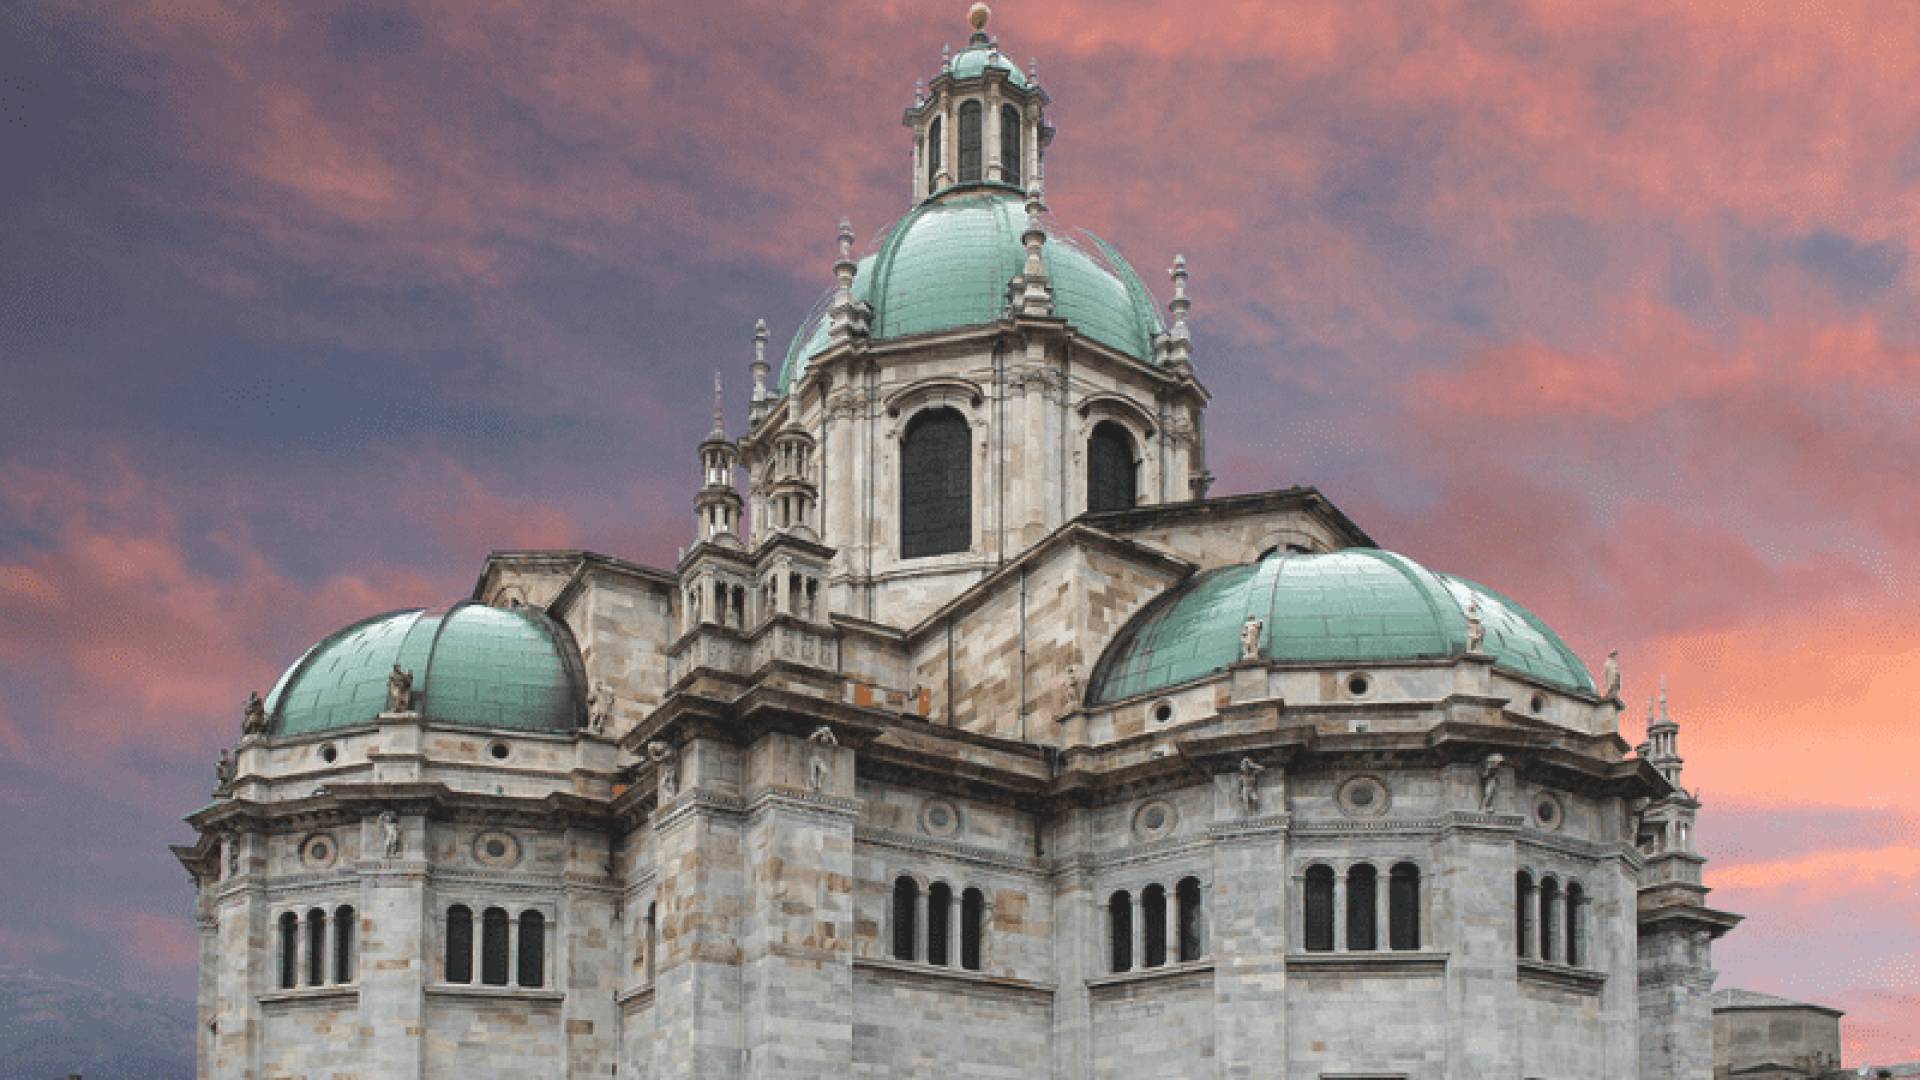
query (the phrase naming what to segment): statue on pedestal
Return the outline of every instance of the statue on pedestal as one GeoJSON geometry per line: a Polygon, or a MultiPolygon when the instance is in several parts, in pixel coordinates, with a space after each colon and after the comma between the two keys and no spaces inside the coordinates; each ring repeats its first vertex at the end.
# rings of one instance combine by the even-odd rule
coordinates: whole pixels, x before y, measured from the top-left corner
{"type": "Polygon", "coordinates": [[[1264,622],[1258,616],[1249,615],[1242,627],[1240,635],[1241,661],[1257,661],[1260,656],[1260,642],[1264,629],[1264,622]]]}
{"type": "Polygon", "coordinates": [[[663,740],[653,740],[646,744],[645,748],[648,759],[655,764],[658,775],[660,792],[663,797],[673,798],[677,791],[677,756],[673,748],[663,740]]]}
{"type": "Polygon", "coordinates": [[[1261,797],[1259,786],[1259,774],[1264,771],[1264,767],[1250,757],[1243,757],[1240,763],[1236,783],[1236,796],[1244,816],[1253,816],[1260,809],[1261,797]]]}
{"type": "Polygon", "coordinates": [[[251,691],[244,709],[243,736],[264,735],[268,728],[268,719],[264,704],[256,691],[251,691]]]}
{"type": "Polygon", "coordinates": [[[403,852],[403,840],[397,816],[393,811],[385,811],[380,816],[379,820],[382,830],[384,856],[389,859],[399,859],[403,852]]]}
{"type": "Polygon", "coordinates": [[[1480,772],[1480,809],[1484,812],[1491,812],[1498,793],[1502,769],[1505,763],[1504,757],[1497,752],[1488,756],[1483,763],[1480,772]]]}
{"type": "Polygon", "coordinates": [[[412,702],[413,673],[400,667],[396,661],[389,675],[387,685],[388,694],[386,711],[390,713],[403,713],[411,710],[412,702]]]}
{"type": "Polygon", "coordinates": [[[1610,651],[1603,665],[1603,698],[1617,701],[1621,687],[1621,675],[1617,649],[1610,651]]]}
{"type": "Polygon", "coordinates": [[[1472,655],[1481,653],[1485,638],[1485,627],[1481,611],[1476,599],[1471,599],[1465,611],[1467,652],[1472,655]]]}
{"type": "Polygon", "coordinates": [[[828,789],[832,778],[831,752],[838,744],[831,728],[825,724],[814,730],[809,737],[810,752],[808,786],[811,791],[819,792],[828,789]]]}
{"type": "Polygon", "coordinates": [[[235,762],[226,748],[222,748],[216,763],[216,777],[217,781],[214,793],[218,795],[224,793],[231,785],[235,777],[235,762]]]}
{"type": "Polygon", "coordinates": [[[616,700],[609,686],[602,681],[595,685],[588,698],[588,730],[595,734],[604,733],[614,710],[616,700]]]}

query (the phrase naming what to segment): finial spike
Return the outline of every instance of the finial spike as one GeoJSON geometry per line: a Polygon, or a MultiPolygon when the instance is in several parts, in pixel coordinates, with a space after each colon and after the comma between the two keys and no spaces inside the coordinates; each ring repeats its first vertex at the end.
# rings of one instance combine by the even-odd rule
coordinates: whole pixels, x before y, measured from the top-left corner
{"type": "Polygon", "coordinates": [[[724,434],[724,418],[722,379],[720,371],[716,369],[714,373],[714,388],[713,429],[714,434],[724,434]]]}

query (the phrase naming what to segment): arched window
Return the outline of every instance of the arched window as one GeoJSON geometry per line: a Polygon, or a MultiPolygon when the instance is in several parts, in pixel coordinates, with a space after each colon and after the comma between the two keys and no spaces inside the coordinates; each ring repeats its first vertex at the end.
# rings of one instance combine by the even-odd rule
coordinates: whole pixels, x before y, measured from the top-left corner
{"type": "Polygon", "coordinates": [[[1176,888],[1176,899],[1178,906],[1178,958],[1181,963],[1198,961],[1203,956],[1202,903],[1200,883],[1197,878],[1189,877],[1180,881],[1176,888]]]}
{"type": "Polygon", "coordinates": [[[1390,872],[1389,889],[1389,943],[1392,950],[1416,950],[1420,948],[1420,873],[1417,866],[1404,862],[1395,865],[1390,872]]]}
{"type": "Polygon", "coordinates": [[[1557,882],[1552,877],[1543,877],[1540,884],[1540,926],[1539,959],[1550,962],[1558,959],[1558,911],[1560,896],[1557,882]]]}
{"type": "Polygon", "coordinates": [[[1003,181],[1014,186],[1021,186],[1022,154],[1023,144],[1021,115],[1017,109],[1009,105],[1002,107],[1000,114],[1000,155],[1003,181]]]}
{"type": "Polygon", "coordinates": [[[1534,890],[1532,878],[1526,871],[1521,871],[1516,874],[1515,900],[1516,955],[1523,958],[1532,956],[1532,903],[1534,890]]]}
{"type": "Polygon", "coordinates": [[[918,884],[910,877],[901,875],[895,882],[893,892],[893,956],[895,960],[910,961],[915,959],[915,946],[917,935],[916,918],[919,896],[918,884]]]}
{"type": "Polygon", "coordinates": [[[937,966],[948,966],[950,962],[948,940],[951,917],[952,893],[951,887],[945,883],[935,883],[928,889],[928,933],[927,962],[937,966]]]}
{"type": "Polygon", "coordinates": [[[1316,865],[1307,870],[1305,877],[1304,900],[1305,923],[1303,936],[1305,949],[1312,952],[1330,952],[1334,946],[1334,908],[1335,874],[1330,866],[1316,865]]]}
{"type": "Polygon", "coordinates": [[[927,187],[930,194],[938,187],[938,177],[942,167],[943,141],[943,127],[941,118],[935,117],[930,125],[927,143],[927,187]]]}
{"type": "Polygon", "coordinates": [[[982,950],[985,916],[985,905],[984,894],[978,888],[967,888],[962,895],[961,952],[961,965],[964,969],[974,971],[982,970],[982,950]]]}
{"type": "Polygon", "coordinates": [[[1565,893],[1565,962],[1571,966],[1581,966],[1585,961],[1583,945],[1585,896],[1583,888],[1578,883],[1569,883],[1565,893]]]}
{"type": "Polygon", "coordinates": [[[1347,878],[1346,903],[1346,946],[1349,951],[1371,951],[1377,949],[1377,873],[1370,864],[1358,864],[1349,870],[1347,878]]]}
{"type": "Polygon", "coordinates": [[[1133,913],[1131,896],[1125,889],[1112,894],[1108,904],[1111,970],[1116,973],[1128,971],[1133,967],[1132,933],[1133,913]]]}
{"type": "Polygon", "coordinates": [[[1163,886],[1156,884],[1145,887],[1141,897],[1141,916],[1143,920],[1144,967],[1152,968],[1163,966],[1167,960],[1167,895],[1163,886]]]}
{"type": "Polygon", "coordinates": [[[308,942],[306,984],[310,986],[325,985],[328,958],[326,944],[327,915],[324,910],[316,908],[307,912],[307,928],[308,942]]]}
{"type": "Polygon", "coordinates": [[[354,907],[343,905],[335,909],[334,916],[334,982],[343,984],[352,982],[354,978],[357,922],[354,907]]]}
{"type": "Polygon", "coordinates": [[[1132,438],[1123,426],[1113,421],[1104,421],[1095,426],[1090,436],[1087,450],[1088,476],[1088,511],[1099,511],[1132,508],[1137,501],[1137,471],[1132,438]]]}
{"type": "Polygon", "coordinates": [[[536,910],[522,912],[520,920],[517,962],[518,970],[517,982],[521,987],[544,987],[545,928],[544,914],[536,910]]]}
{"type": "Polygon", "coordinates": [[[297,915],[292,912],[287,912],[279,917],[280,953],[280,964],[279,983],[281,989],[291,989],[296,986],[298,969],[297,955],[299,928],[297,915]]]}
{"type": "Polygon", "coordinates": [[[481,982],[486,985],[504,986],[508,984],[510,960],[509,941],[509,916],[503,908],[493,907],[485,910],[482,917],[481,968],[481,982]]]}
{"type": "Polygon", "coordinates": [[[473,955],[473,921],[471,909],[463,905],[453,905],[448,911],[445,939],[444,978],[449,983],[470,983],[473,979],[472,963],[473,955]]]}
{"type": "Polygon", "coordinates": [[[901,449],[901,557],[911,558],[966,551],[971,543],[971,438],[969,425],[960,413],[947,407],[920,412],[908,425],[901,449]]]}
{"type": "Polygon", "coordinates": [[[959,106],[958,182],[962,183],[979,182],[982,178],[982,133],[983,111],[979,100],[970,100],[959,106]]]}

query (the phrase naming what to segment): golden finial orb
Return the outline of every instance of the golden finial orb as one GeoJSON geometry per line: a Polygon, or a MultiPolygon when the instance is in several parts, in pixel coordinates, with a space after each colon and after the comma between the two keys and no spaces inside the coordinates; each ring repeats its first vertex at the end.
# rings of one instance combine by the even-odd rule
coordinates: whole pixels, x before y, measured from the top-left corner
{"type": "Polygon", "coordinates": [[[975,32],[983,32],[991,16],[991,10],[985,2],[976,2],[971,7],[968,14],[969,21],[975,32]]]}

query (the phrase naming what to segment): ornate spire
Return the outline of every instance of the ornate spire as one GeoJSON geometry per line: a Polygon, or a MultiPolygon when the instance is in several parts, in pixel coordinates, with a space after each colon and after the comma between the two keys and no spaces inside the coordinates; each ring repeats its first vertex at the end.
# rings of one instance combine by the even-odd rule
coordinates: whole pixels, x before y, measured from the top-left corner
{"type": "Polygon", "coordinates": [[[1669,711],[1666,679],[1662,674],[1658,696],[1649,700],[1647,729],[1649,748],[1647,759],[1676,790],[1685,791],[1681,786],[1681,776],[1684,762],[1678,751],[1679,725],[1673,719],[1669,711]]]}
{"type": "Polygon", "coordinates": [[[713,427],[708,438],[724,439],[726,435],[724,425],[724,408],[722,382],[721,373],[716,369],[714,377],[713,427]]]}
{"type": "Polygon", "coordinates": [[[1173,324],[1168,333],[1169,347],[1169,363],[1177,371],[1187,372],[1191,370],[1191,342],[1188,320],[1191,304],[1187,291],[1189,275],[1184,254],[1177,254],[1169,273],[1174,289],[1174,295],[1167,305],[1173,324]]]}
{"type": "Polygon", "coordinates": [[[1037,185],[1028,190],[1025,205],[1027,227],[1022,236],[1026,257],[1022,275],[1017,281],[1018,290],[1013,300],[1015,314],[1045,317],[1053,315],[1053,299],[1043,249],[1047,238],[1041,220],[1045,205],[1037,185]]]}
{"type": "Polygon", "coordinates": [[[723,391],[720,373],[716,371],[714,377],[714,404],[712,429],[699,446],[703,476],[702,485],[696,496],[697,541],[737,546],[739,542],[736,527],[742,501],[735,486],[734,473],[738,459],[738,449],[725,433],[723,391]]]}
{"type": "Polygon", "coordinates": [[[858,267],[853,255],[854,232],[849,220],[842,218],[837,232],[839,258],[835,265],[836,289],[830,313],[829,333],[835,341],[855,336],[865,336],[867,329],[862,307],[854,302],[852,288],[858,267]]]}
{"type": "Polygon", "coordinates": [[[754,340],[754,358],[750,367],[753,384],[751,399],[749,433],[759,424],[767,411],[769,400],[767,381],[770,369],[766,360],[765,351],[769,335],[766,320],[760,319],[756,322],[754,340]]]}

